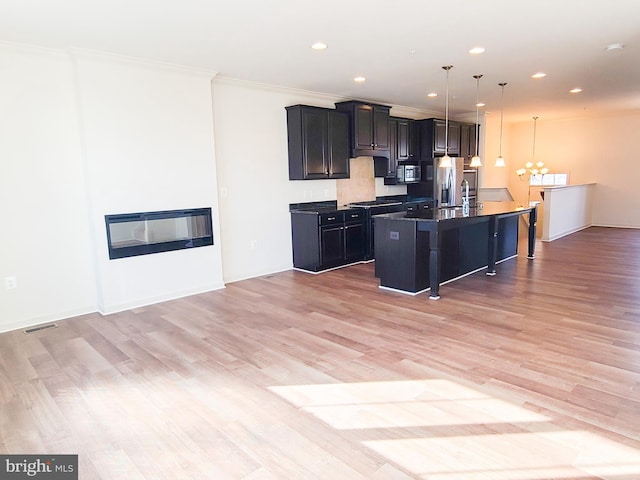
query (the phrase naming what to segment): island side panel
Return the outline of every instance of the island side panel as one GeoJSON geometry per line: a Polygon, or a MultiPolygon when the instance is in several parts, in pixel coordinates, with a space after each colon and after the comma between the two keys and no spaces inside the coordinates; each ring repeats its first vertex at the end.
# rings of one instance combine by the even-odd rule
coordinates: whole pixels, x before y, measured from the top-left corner
{"type": "Polygon", "coordinates": [[[318,230],[318,215],[314,214],[297,212],[291,212],[292,234],[293,260],[294,268],[298,268],[315,272],[319,270],[320,266],[320,248],[318,230]]]}
{"type": "MultiPolygon", "coordinates": [[[[458,269],[455,276],[463,275],[481,268],[487,267],[487,262],[489,243],[489,221],[477,222],[460,228],[459,233],[458,258],[458,269]]],[[[443,277],[443,281],[450,279],[443,277]]]]}
{"type": "Polygon", "coordinates": [[[428,232],[417,232],[417,222],[381,217],[375,217],[375,274],[380,280],[381,286],[414,293],[428,288],[429,254],[429,247],[428,232]]]}
{"type": "Polygon", "coordinates": [[[498,223],[498,241],[496,258],[497,262],[518,254],[518,224],[520,219],[520,215],[499,218],[498,223]]]}

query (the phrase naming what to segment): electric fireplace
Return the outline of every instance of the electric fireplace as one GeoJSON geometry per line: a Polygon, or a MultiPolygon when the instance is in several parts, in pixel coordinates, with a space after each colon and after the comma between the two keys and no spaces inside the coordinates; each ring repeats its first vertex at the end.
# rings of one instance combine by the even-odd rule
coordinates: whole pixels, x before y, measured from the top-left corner
{"type": "Polygon", "coordinates": [[[109,254],[109,259],[115,259],[133,256],[213,245],[213,240],[211,208],[133,213],[112,215],[105,215],[105,219],[109,254]]]}

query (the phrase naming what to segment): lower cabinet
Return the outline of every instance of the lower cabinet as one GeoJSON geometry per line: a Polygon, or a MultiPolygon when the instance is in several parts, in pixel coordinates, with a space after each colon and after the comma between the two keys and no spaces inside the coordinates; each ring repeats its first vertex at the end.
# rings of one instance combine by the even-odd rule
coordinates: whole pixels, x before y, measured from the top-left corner
{"type": "Polygon", "coordinates": [[[328,213],[296,211],[291,212],[292,228],[293,262],[295,268],[316,272],[357,262],[364,260],[365,252],[365,240],[364,209],[350,209],[328,213]]]}

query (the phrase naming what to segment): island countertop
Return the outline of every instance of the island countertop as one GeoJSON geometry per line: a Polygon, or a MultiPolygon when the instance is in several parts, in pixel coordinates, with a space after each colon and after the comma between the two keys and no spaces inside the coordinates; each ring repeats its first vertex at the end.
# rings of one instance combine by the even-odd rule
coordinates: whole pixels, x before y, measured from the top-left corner
{"type": "Polygon", "coordinates": [[[535,232],[537,205],[523,206],[513,202],[486,202],[476,207],[465,209],[461,206],[421,210],[414,212],[400,212],[375,215],[375,240],[376,274],[382,287],[413,293],[421,291],[428,287],[430,291],[429,299],[438,299],[440,281],[449,281],[486,267],[488,276],[496,275],[496,263],[517,256],[518,234],[518,223],[520,215],[528,215],[528,259],[534,259],[535,232]]]}
{"type": "Polygon", "coordinates": [[[391,218],[395,220],[420,221],[439,222],[456,219],[460,220],[489,217],[511,215],[521,215],[532,211],[536,206],[524,206],[520,205],[516,202],[485,202],[476,207],[470,207],[468,212],[465,212],[462,206],[442,207],[440,208],[421,210],[414,212],[400,212],[376,215],[377,217],[386,218],[391,218]]]}

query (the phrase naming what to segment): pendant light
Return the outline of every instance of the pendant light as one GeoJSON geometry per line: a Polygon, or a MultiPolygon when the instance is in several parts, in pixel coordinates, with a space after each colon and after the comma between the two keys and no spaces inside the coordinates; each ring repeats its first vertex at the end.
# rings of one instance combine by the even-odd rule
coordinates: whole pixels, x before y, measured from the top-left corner
{"type": "Polygon", "coordinates": [[[500,135],[499,156],[495,162],[495,167],[505,167],[506,165],[505,160],[502,155],[502,149],[503,127],[504,100],[503,102],[504,95],[504,88],[507,83],[505,82],[503,83],[499,83],[502,89],[501,102],[501,112],[500,135]]]}
{"type": "Polygon", "coordinates": [[[533,141],[532,156],[531,161],[525,163],[524,167],[515,171],[517,175],[522,178],[525,174],[529,173],[529,175],[534,176],[540,174],[544,175],[548,173],[549,169],[544,166],[544,162],[540,161],[536,162],[535,157],[536,136],[537,126],[537,121],[539,117],[536,116],[532,117],[534,122],[533,131],[533,141]]]}
{"type": "Polygon", "coordinates": [[[475,128],[476,132],[475,137],[476,145],[475,152],[475,156],[473,156],[470,163],[470,167],[481,167],[482,165],[481,159],[479,155],[479,82],[483,75],[474,75],[473,78],[475,78],[477,83],[476,94],[476,123],[475,128]]]}
{"type": "Polygon", "coordinates": [[[448,133],[449,127],[448,122],[449,100],[449,71],[454,67],[450,65],[446,66],[441,67],[446,71],[446,88],[445,111],[445,154],[441,159],[439,165],[440,167],[444,168],[453,167],[451,157],[448,156],[448,133]]]}

